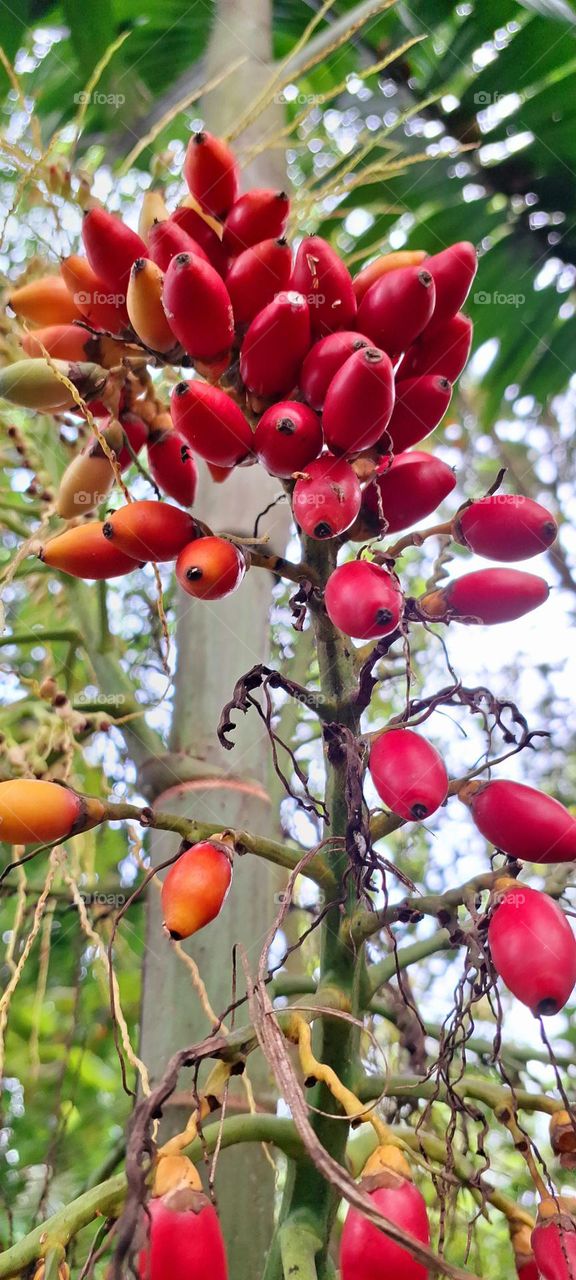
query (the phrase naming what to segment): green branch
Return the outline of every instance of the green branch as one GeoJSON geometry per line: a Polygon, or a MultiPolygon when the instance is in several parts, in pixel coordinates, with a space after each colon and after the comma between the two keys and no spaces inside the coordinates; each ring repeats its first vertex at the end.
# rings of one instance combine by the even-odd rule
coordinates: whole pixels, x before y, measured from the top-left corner
{"type": "Polygon", "coordinates": [[[293,1214],[284,1222],[279,1231],[280,1254],[285,1278],[294,1277],[294,1280],[317,1280],[316,1257],[323,1244],[308,1214],[293,1214]]]}
{"type": "MultiPolygon", "coordinates": [[[[492,1110],[507,1106],[513,1114],[516,1108],[530,1112],[541,1112],[547,1115],[552,1115],[563,1107],[563,1103],[543,1093],[533,1093],[523,1089],[514,1089],[514,1093],[499,1084],[480,1077],[465,1074],[450,1087],[457,1096],[471,1098],[483,1103],[492,1110]]],[[[408,1100],[434,1100],[449,1104],[450,1098],[445,1087],[428,1078],[401,1076],[368,1076],[355,1083],[355,1091],[362,1102],[369,1101],[385,1095],[408,1100]]]]}
{"type": "Polygon", "coordinates": [[[364,940],[378,932],[386,925],[402,919],[409,913],[432,916],[438,918],[441,913],[455,914],[459,906],[464,905],[480,892],[491,889],[495,881],[502,875],[501,870],[479,874],[461,885],[441,894],[429,895],[415,895],[404,899],[399,903],[386,907],[379,911],[358,910],[348,922],[350,943],[358,945],[364,940]]]}

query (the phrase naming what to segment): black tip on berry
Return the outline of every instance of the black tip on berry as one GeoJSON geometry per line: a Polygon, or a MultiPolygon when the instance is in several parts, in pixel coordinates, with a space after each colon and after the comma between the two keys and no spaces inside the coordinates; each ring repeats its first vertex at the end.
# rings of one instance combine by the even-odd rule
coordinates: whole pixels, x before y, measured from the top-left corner
{"type": "Polygon", "coordinates": [[[441,375],[438,379],[438,383],[439,387],[443,390],[451,390],[451,383],[449,379],[441,375]]]}
{"type": "Polygon", "coordinates": [[[137,258],[134,262],[131,269],[131,274],[136,277],[145,267],[146,259],[142,258],[137,258]]]}
{"type": "Polygon", "coordinates": [[[185,253],[181,253],[176,255],[175,256],[175,262],[180,266],[186,266],[190,263],[192,259],[192,255],[185,253]]]}
{"type": "Polygon", "coordinates": [[[172,941],[178,942],[183,940],[183,935],[175,931],[168,930],[169,935],[172,941]]]}
{"type": "Polygon", "coordinates": [[[206,140],[206,135],[204,131],[197,131],[193,136],[193,142],[197,145],[202,145],[206,140]]]}
{"type": "Polygon", "coordinates": [[[113,527],[111,521],[106,521],[103,525],[102,530],[103,534],[107,539],[111,539],[113,536],[113,527]]]}
{"type": "Polygon", "coordinates": [[[547,521],[543,526],[542,532],[546,538],[554,538],[557,531],[557,527],[554,521],[547,521]]]}
{"type": "Polygon", "coordinates": [[[292,435],[296,430],[296,425],[290,417],[283,417],[277,422],[276,427],[277,431],[285,435],[292,435]]]}
{"type": "Polygon", "coordinates": [[[378,625],[385,625],[391,621],[393,617],[392,611],[383,608],[376,611],[375,620],[378,625]]]}
{"type": "Polygon", "coordinates": [[[203,570],[197,566],[188,568],[185,575],[187,580],[192,581],[196,581],[200,579],[203,575],[203,570]]]}
{"type": "Polygon", "coordinates": [[[285,201],[283,200],[288,200],[288,194],[285,190],[281,190],[277,192],[277,199],[280,200],[285,201]]]}
{"type": "Polygon", "coordinates": [[[368,348],[369,345],[365,339],[361,338],[357,338],[353,344],[353,350],[356,351],[364,348],[368,348]]]}
{"type": "Polygon", "coordinates": [[[383,354],[382,351],[374,347],[366,347],[364,352],[366,360],[370,363],[374,363],[381,362],[383,358],[383,354]]]}
{"type": "Polygon", "coordinates": [[[326,539],[332,537],[332,527],[326,522],[320,522],[314,529],[314,534],[317,539],[326,539]]]}
{"type": "Polygon", "coordinates": [[[415,819],[419,821],[426,817],[428,813],[428,808],[424,804],[418,803],[410,807],[411,808],[410,812],[415,819]]]}
{"type": "Polygon", "coordinates": [[[286,236],[282,236],[276,239],[276,245],[283,248],[287,246],[288,242],[286,236]]]}
{"type": "Polygon", "coordinates": [[[176,384],[173,390],[173,395],[177,396],[181,396],[187,393],[188,389],[188,383],[183,380],[176,384]]]}
{"type": "Polygon", "coordinates": [[[424,269],[423,269],[418,272],[418,279],[421,284],[427,288],[429,288],[433,281],[433,278],[430,272],[424,269]]]}
{"type": "Polygon", "coordinates": [[[552,998],[547,998],[541,1001],[540,1001],[535,1010],[537,1016],[552,1016],[558,1012],[559,1010],[558,1002],[552,998]]]}

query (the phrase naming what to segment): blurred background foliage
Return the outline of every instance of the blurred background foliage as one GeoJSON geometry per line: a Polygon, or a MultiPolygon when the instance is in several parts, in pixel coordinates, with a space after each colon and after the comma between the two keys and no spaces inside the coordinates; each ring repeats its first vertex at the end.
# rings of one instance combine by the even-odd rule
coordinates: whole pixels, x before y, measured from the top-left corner
{"type": "MultiPolygon", "coordinates": [[[[445,510],[484,490],[504,464],[510,489],[545,500],[561,520],[561,538],[541,567],[556,589],[547,619],[514,627],[490,646],[467,631],[449,638],[450,657],[466,683],[485,682],[518,700],[533,726],[550,730],[553,745],[521,760],[520,775],[574,805],[576,765],[572,694],[575,660],[566,661],[567,631],[576,600],[575,488],[574,484],[576,209],[576,12],[569,0],[413,0],[373,14],[374,5],[276,0],[273,43],[278,60],[294,58],[280,78],[288,172],[295,193],[291,233],[318,227],[355,268],[384,248],[421,247],[432,253],[452,240],[472,239],[480,251],[480,267],[469,305],[475,324],[475,357],[433,446],[459,470],[458,495],[445,510]],[[313,19],[312,42],[325,53],[312,68],[298,45],[313,19]],[[358,28],[337,44],[353,19],[358,28]]],[[[88,9],[76,1],[21,0],[17,11],[0,8],[3,222],[0,268],[7,283],[54,265],[55,255],[74,249],[79,231],[78,190],[91,188],[134,223],[141,195],[153,178],[164,181],[171,204],[179,193],[183,145],[202,113],[198,98],[214,10],[208,0],[99,0],[88,9]],[[83,98],[101,62],[97,94],[83,98]]],[[[130,1101],[123,1092],[111,1033],[105,953],[115,912],[141,877],[146,857],[137,832],[110,827],[70,841],[72,874],[86,905],[84,926],[66,883],[59,881],[10,1005],[5,1038],[0,1146],[0,1244],[72,1196],[117,1162],[130,1101]]],[[[134,715],[137,733],[166,737],[171,707],[152,570],[95,590],[51,574],[25,558],[4,595],[9,630],[1,637],[0,776],[46,768],[85,791],[133,798],[136,775],[131,745],[113,724],[134,715]]],[[[1,411],[0,556],[5,566],[41,520],[43,508],[78,443],[78,423],[63,423],[57,440],[52,420],[1,411]]],[[[393,837],[386,851],[412,879],[434,891],[484,865],[486,848],[457,814],[442,817],[441,839],[423,830],[393,837]]],[[[0,886],[1,980],[8,993],[44,882],[45,865],[34,863],[0,886]]],[[[133,1041],[137,1043],[143,906],[140,901],[125,916],[115,952],[121,1000],[133,1041]]],[[[508,1070],[529,1087],[554,1087],[553,1071],[540,1062],[535,1032],[512,1019],[508,1070]],[[524,1034],[533,1051],[527,1062],[513,1055],[524,1034]]],[[[274,657],[299,664],[297,679],[315,681],[315,658],[305,634],[297,647],[289,625],[288,590],[276,587],[274,657]]],[[[479,727],[456,715],[433,724],[453,773],[463,772],[483,749],[479,727]]],[[[441,955],[418,967],[412,978],[416,1000],[427,993],[431,1024],[445,1016],[457,967],[441,955]]],[[[310,711],[278,700],[279,731],[297,736],[299,756],[320,784],[320,758],[316,724],[310,711]]],[[[469,1264],[489,1280],[511,1270],[505,1228],[497,1221],[480,1225],[469,1264]]],[[[528,1195],[524,1171],[506,1145],[490,1134],[493,1178],[520,1201],[528,1195]]],[[[448,679],[441,644],[418,641],[413,657],[415,681],[425,693],[448,679]]],[[[393,1022],[380,1018],[374,1026],[394,1069],[411,1069],[405,1045],[393,1022]]],[[[434,569],[434,550],[408,555],[410,586],[416,594],[434,569]]],[[[369,727],[377,727],[399,704],[385,680],[371,706],[369,727]]],[[[459,1198],[451,1257],[463,1261],[470,1201],[459,1198]]],[[[569,1057],[576,1040],[569,1013],[554,1020],[555,1045],[569,1057]]],[[[312,844],[314,831],[283,802],[285,830],[312,844]]],[[[305,885],[291,930],[307,925],[314,903],[305,885]]],[[[3,319],[0,334],[4,359],[16,350],[12,321],[3,319]]],[[[171,574],[163,571],[164,607],[173,618],[171,574]]],[[[313,935],[301,957],[311,974],[317,962],[313,935]]],[[[133,496],[151,496],[146,480],[131,472],[133,496]]],[[[474,1057],[475,1068],[492,1072],[486,1051],[474,1057]]]]}

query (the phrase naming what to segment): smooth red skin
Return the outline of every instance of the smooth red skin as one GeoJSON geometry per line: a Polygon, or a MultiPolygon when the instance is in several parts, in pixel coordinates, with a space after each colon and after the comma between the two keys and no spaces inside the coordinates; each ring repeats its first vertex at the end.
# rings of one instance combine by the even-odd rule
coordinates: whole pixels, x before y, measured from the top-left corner
{"type": "MultiPolygon", "coordinates": [[[[135,414],[128,414],[122,416],[120,421],[125,434],[134,453],[138,454],[148,439],[149,430],[146,424],[135,414]]],[[[118,456],[118,462],[122,471],[132,464],[132,456],[127,447],[123,446],[118,456]]]]}
{"type": "MultiPolygon", "coordinates": [[[[351,1208],[347,1215],[342,1233],[340,1248],[340,1280],[428,1280],[429,1271],[403,1248],[388,1238],[358,1210],[351,1208]]],[[[399,1187],[381,1187],[368,1194],[375,1206],[382,1214],[420,1242],[430,1244],[430,1232],[425,1202],[417,1187],[403,1179],[399,1187]]]]}
{"type": "Polygon", "coordinates": [[[225,1250],[218,1217],[213,1205],[208,1202],[198,1215],[191,1211],[177,1212],[166,1207],[161,1198],[156,1198],[149,1201],[147,1208],[151,1218],[150,1229],[150,1247],[140,1252],[138,1263],[140,1280],[217,1280],[228,1280],[228,1274],[225,1250]]]}
{"type": "Polygon", "coordinates": [[[203,248],[213,266],[221,276],[225,277],[228,267],[228,256],[221,241],[215,231],[196,210],[185,205],[180,205],[170,216],[170,220],[182,227],[198,245],[203,248]]]}
{"type": "Polygon", "coordinates": [[[362,348],[351,355],[337,372],[329,386],[324,405],[322,423],[326,443],[332,452],[353,455],[375,444],[386,429],[393,410],[395,393],[393,368],[389,357],[383,352],[378,352],[379,359],[375,357],[376,348],[362,348]]]}
{"type": "Polygon", "coordinates": [[[286,479],[296,471],[303,471],[311,461],[317,458],[321,451],[323,443],[323,434],[319,417],[308,406],[296,401],[282,401],[268,408],[261,417],[254,433],[254,447],[259,461],[271,475],[286,479]],[[292,423],[294,429],[291,433],[286,428],[286,422],[292,423]]]}
{"type": "Polygon", "coordinates": [[[357,305],[350,273],[338,255],[326,241],[317,236],[304,238],[296,254],[292,276],[291,287],[304,295],[309,304],[312,334],[316,339],[329,333],[352,328],[356,323],[357,305]]]}
{"type": "Polygon", "coordinates": [[[434,375],[423,376],[396,382],[395,389],[396,396],[392,415],[386,431],[392,440],[394,452],[399,453],[426,438],[440,422],[447,410],[452,396],[452,388],[447,379],[434,375]]]}
{"type": "Polygon", "coordinates": [[[386,569],[368,561],[352,561],[336,568],[327,581],[324,598],[326,610],[333,624],[346,634],[356,639],[368,639],[381,637],[395,631],[403,611],[403,596],[394,579],[386,569]],[[383,610],[392,615],[388,620],[378,621],[378,613],[383,610]]]}
{"type": "Polygon", "coordinates": [[[458,541],[476,553],[489,558],[508,562],[525,559],[545,551],[554,541],[557,535],[557,526],[550,512],[540,504],[531,499],[520,496],[495,494],[473,503],[458,514],[454,524],[455,535],[458,541]]]}
{"type": "Polygon", "coordinates": [[[432,275],[435,284],[436,300],[434,311],[427,332],[431,334],[440,328],[460,311],[468,295],[477,270],[478,263],[475,248],[470,242],[459,242],[426,259],[422,267],[432,275]]]}
{"type": "Polygon", "coordinates": [[[541,1280],[537,1265],[535,1261],[531,1261],[518,1269],[518,1280],[541,1280]]]}
{"type": "Polygon", "coordinates": [[[430,515],[453,489],[456,483],[456,478],[452,470],[446,463],[430,454],[420,451],[414,451],[394,457],[390,467],[364,490],[363,505],[369,518],[373,520],[378,516],[377,485],[380,491],[383,514],[388,522],[386,533],[391,534],[409,527],[430,515]]]}
{"type": "Polygon", "coordinates": [[[555,1220],[551,1219],[537,1224],[532,1234],[532,1246],[538,1271],[539,1280],[573,1280],[576,1275],[576,1222],[572,1230],[563,1229],[555,1220]]]}
{"type": "Polygon", "coordinates": [[[518,570],[494,568],[481,570],[465,575],[451,583],[443,590],[449,610],[458,616],[489,625],[513,621],[545,603],[549,594],[549,588],[545,580],[535,575],[518,570]]]}
{"type": "Polygon", "coordinates": [[[361,503],[361,488],[356,475],[349,463],[330,454],[325,454],[306,465],[306,476],[297,480],[293,491],[292,504],[294,517],[304,533],[318,541],[341,534],[352,525],[358,514],[361,503]],[[323,525],[329,527],[329,532],[319,531],[323,525]]]}
{"type": "Polygon", "coordinates": [[[438,751],[424,738],[410,729],[395,729],[385,733],[375,741],[370,754],[369,768],[376,790],[386,806],[407,821],[422,821],[436,811],[445,801],[448,791],[449,779],[444,762],[438,751]]]}
{"type": "Polygon", "coordinates": [[[127,289],[131,267],[136,259],[148,256],[148,249],[141,237],[115,215],[102,208],[94,207],[85,214],[82,226],[82,237],[89,263],[95,273],[107,286],[109,291],[116,293],[127,289]]]}
{"type": "Polygon", "coordinates": [[[192,507],[196,493],[198,476],[196,466],[187,443],[175,430],[162,431],[155,439],[149,440],[147,450],[149,469],[153,479],[164,494],[172,498],[183,507],[192,507]],[[186,451],[184,458],[182,450],[186,451]]]}
{"type": "Polygon", "coordinates": [[[247,324],[266,306],[272,301],[276,294],[287,289],[290,280],[292,265],[291,250],[287,244],[273,239],[267,239],[241,253],[234,259],[226,276],[226,284],[231,300],[236,324],[247,324]]]}
{"type": "Polygon", "coordinates": [[[395,357],[405,351],[425,328],[433,314],[435,302],[435,286],[425,266],[399,268],[383,276],[373,284],[367,292],[358,309],[358,328],[369,335],[374,344],[395,357]]]}
{"type": "Polygon", "coordinates": [[[576,941],[566,917],[557,904],[545,894],[519,883],[504,894],[491,918],[488,930],[488,939],[495,968],[508,989],[537,1016],[557,1013],[567,1003],[576,982],[576,941]]]}
{"type": "Polygon", "coordinates": [[[167,219],[153,223],[149,233],[148,255],[162,271],[166,272],[173,257],[180,253],[187,253],[198,257],[209,263],[209,258],[202,246],[189,235],[184,228],[174,221],[167,219]]]}
{"type": "Polygon", "coordinates": [[[240,551],[230,541],[214,536],[198,539],[182,550],[176,562],[176,576],[184,591],[197,598],[211,600],[221,599],[235,591],[243,579],[246,569],[246,562],[240,551]],[[190,568],[200,568],[203,576],[195,580],[189,580],[186,575],[190,568]]]}
{"type": "Polygon", "coordinates": [[[351,330],[327,335],[314,344],[305,359],[300,376],[300,389],[311,407],[319,411],[323,408],[327,393],[331,382],[342,366],[355,351],[371,346],[370,340],[361,334],[351,330]]]}
{"type": "Polygon", "coordinates": [[[105,580],[126,575],[138,567],[137,561],[123,552],[115,545],[104,538],[102,534],[102,522],[94,521],[62,532],[43,546],[42,560],[49,567],[73,577],[88,581],[105,580]]]}
{"type": "Polygon", "coordinates": [[[426,374],[436,374],[446,378],[454,384],[466,365],[472,344],[473,328],[472,321],[460,312],[439,329],[428,335],[425,331],[406,353],[397,372],[398,379],[402,380],[426,374]]]}
{"type": "Polygon", "coordinates": [[[279,293],[252,321],[245,336],[240,353],[240,370],[242,379],[246,387],[257,396],[266,399],[275,399],[288,394],[297,385],[301,367],[310,346],[311,336],[309,307],[301,295],[291,290],[279,293]]]}
{"type": "Polygon", "coordinates": [[[183,175],[189,190],[205,210],[218,217],[226,215],[237,199],[239,184],[237,164],[232,151],[223,141],[204,131],[192,136],[189,141],[184,162],[183,175]]]}
{"type": "Polygon", "coordinates": [[[270,189],[253,188],[238,198],[230,210],[225,222],[223,244],[228,254],[233,257],[264,240],[283,237],[286,228],[290,205],[289,199],[286,193],[270,189]]]}
{"type": "Polygon", "coordinates": [[[193,451],[208,462],[219,467],[232,468],[247,457],[253,450],[253,433],[241,410],[225,392],[211,385],[196,379],[178,384],[171,394],[171,414],[175,428],[191,446],[193,451]]]}
{"type": "Polygon", "coordinates": [[[162,298],[167,318],[176,338],[193,359],[210,361],[228,351],[232,343],[234,332],[234,322],[230,298],[224,282],[212,266],[198,257],[187,254],[177,254],[171,261],[165,274],[162,298]]]}
{"type": "Polygon", "coordinates": [[[473,795],[470,803],[471,813],[475,824],[486,839],[512,857],[526,861],[546,864],[576,860],[576,820],[560,802],[537,789],[509,780],[495,780],[488,783],[473,795]]]}
{"type": "Polygon", "coordinates": [[[110,542],[135,560],[161,562],[174,560],[182,548],[194,538],[196,530],[194,522],[189,514],[167,503],[146,500],[129,503],[110,516],[104,526],[111,529],[109,537],[110,542]]]}

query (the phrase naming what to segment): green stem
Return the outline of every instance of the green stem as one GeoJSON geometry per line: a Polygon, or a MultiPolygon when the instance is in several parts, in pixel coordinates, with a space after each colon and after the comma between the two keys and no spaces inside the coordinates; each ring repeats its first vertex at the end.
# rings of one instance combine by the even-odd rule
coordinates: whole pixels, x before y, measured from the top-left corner
{"type": "MultiPolygon", "coordinates": [[[[539,1112],[550,1116],[562,1108],[562,1103],[547,1094],[530,1092],[521,1088],[514,1089],[514,1093],[498,1084],[476,1076],[464,1074],[451,1088],[457,1096],[472,1098],[485,1104],[492,1110],[507,1106],[513,1114],[516,1108],[531,1112],[539,1112]]],[[[407,1100],[432,1099],[445,1103],[449,1101],[447,1090],[432,1079],[402,1076],[394,1077],[369,1076],[355,1082],[355,1091],[360,1100],[365,1102],[385,1095],[407,1100]]]]}
{"type": "Polygon", "coordinates": [[[317,1280],[316,1257],[321,1247],[322,1243],[307,1215],[294,1214],[282,1226],[279,1232],[281,1261],[285,1277],[294,1277],[294,1280],[317,1280]]]}
{"type": "Polygon", "coordinates": [[[44,630],[30,631],[18,631],[0,636],[0,646],[18,645],[23,646],[41,644],[48,642],[66,642],[80,647],[83,642],[80,632],[71,628],[49,628],[44,630]]]}
{"type": "Polygon", "coordinates": [[[448,931],[442,928],[430,936],[400,949],[395,953],[388,955],[380,961],[369,966],[366,973],[366,988],[368,1000],[371,1000],[380,987],[391,980],[396,973],[441,950],[449,950],[452,946],[448,931]]]}

